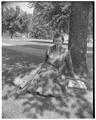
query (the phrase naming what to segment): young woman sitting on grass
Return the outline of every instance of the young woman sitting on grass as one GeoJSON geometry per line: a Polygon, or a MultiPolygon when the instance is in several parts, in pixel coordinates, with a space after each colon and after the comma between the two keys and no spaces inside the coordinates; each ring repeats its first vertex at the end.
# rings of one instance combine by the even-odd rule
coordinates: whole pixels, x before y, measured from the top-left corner
{"type": "MultiPolygon", "coordinates": [[[[38,68],[32,71],[31,73],[20,80],[18,80],[22,82],[21,83],[17,85],[20,86],[22,90],[23,89],[27,91],[38,93],[38,94],[46,96],[50,95],[55,96],[59,96],[60,94],[64,94],[66,85],[67,85],[66,75],[70,76],[74,78],[75,78],[74,71],[73,69],[71,56],[70,51],[65,49],[63,46],[63,40],[60,34],[55,32],[53,40],[54,45],[46,50],[46,52],[45,63],[41,63],[38,67],[38,68]]],[[[16,84],[16,81],[15,82],[16,84]]]]}

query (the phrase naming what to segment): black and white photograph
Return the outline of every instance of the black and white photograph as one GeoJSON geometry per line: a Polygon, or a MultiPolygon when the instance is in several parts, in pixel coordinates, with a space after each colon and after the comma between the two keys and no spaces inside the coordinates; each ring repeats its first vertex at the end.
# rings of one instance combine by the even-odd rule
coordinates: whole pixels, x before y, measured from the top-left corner
{"type": "Polygon", "coordinates": [[[2,61],[2,91],[1,95],[2,101],[2,119],[70,119],[77,118],[75,119],[86,118],[95,118],[95,91],[94,68],[94,33],[94,23],[95,1],[1,1],[1,21],[2,61]]]}

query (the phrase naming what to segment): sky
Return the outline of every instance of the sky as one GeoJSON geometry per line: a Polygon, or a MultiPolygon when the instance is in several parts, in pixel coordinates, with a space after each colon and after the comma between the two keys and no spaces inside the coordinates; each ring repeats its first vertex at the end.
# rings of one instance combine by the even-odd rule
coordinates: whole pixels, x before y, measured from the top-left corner
{"type": "Polygon", "coordinates": [[[17,2],[13,1],[12,3],[12,1],[8,1],[7,3],[6,1],[6,5],[10,7],[20,6],[20,8],[24,11],[28,13],[33,13],[33,8],[29,8],[28,6],[28,2],[17,2]]]}

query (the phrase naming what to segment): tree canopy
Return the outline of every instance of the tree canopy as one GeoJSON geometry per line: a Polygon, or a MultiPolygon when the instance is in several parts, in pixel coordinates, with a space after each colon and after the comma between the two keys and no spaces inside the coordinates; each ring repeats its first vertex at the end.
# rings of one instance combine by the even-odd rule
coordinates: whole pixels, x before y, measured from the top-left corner
{"type": "MultiPolygon", "coordinates": [[[[9,32],[12,37],[14,33],[17,32],[24,33],[28,33],[30,32],[31,37],[37,38],[50,39],[51,39],[53,34],[56,30],[61,31],[62,29],[63,33],[65,33],[69,34],[69,25],[70,21],[71,7],[71,2],[59,1],[43,1],[45,2],[39,1],[32,1],[34,2],[29,2],[29,6],[34,8],[33,15],[22,11],[20,8],[21,7],[16,6],[16,8],[10,8],[3,5],[2,6],[2,33],[9,31],[9,32]]],[[[92,6],[90,7],[89,22],[89,33],[92,34],[93,23],[92,18],[93,20],[92,11],[92,6]]]]}
{"type": "Polygon", "coordinates": [[[9,8],[5,6],[3,6],[2,11],[2,33],[6,32],[7,30],[11,36],[12,37],[14,33],[18,32],[23,33],[28,33],[29,29],[28,27],[30,23],[30,15],[29,15],[25,12],[24,12],[19,8],[21,7],[16,6],[16,8],[9,7],[9,8]]]}
{"type": "MultiPolygon", "coordinates": [[[[58,30],[59,31],[63,30],[63,32],[69,34],[69,26],[70,22],[71,6],[71,2],[59,1],[61,2],[57,1],[48,1],[44,2],[38,1],[34,1],[36,2],[29,2],[30,7],[34,7],[33,18],[32,17],[31,30],[31,36],[37,38],[52,38],[52,33],[53,35],[54,31],[58,30]]],[[[93,27],[92,23],[93,24],[92,18],[93,20],[92,15],[92,11],[93,7],[91,3],[90,5],[91,5],[90,9],[89,20],[89,26],[88,24],[89,29],[89,33],[92,33],[92,27],[93,29],[92,25],[93,27]]]]}
{"type": "Polygon", "coordinates": [[[60,30],[58,31],[62,30],[66,33],[68,33],[69,29],[69,23],[70,7],[70,2],[60,2],[54,1],[56,2],[49,1],[51,2],[47,1],[49,2],[43,2],[37,1],[39,2],[35,1],[37,2],[32,2],[28,3],[30,4],[30,7],[34,7],[33,17],[32,24],[32,33],[33,37],[41,37],[39,36],[43,37],[42,36],[46,38],[50,37],[48,38],[52,37],[52,33],[57,30],[60,30]]]}

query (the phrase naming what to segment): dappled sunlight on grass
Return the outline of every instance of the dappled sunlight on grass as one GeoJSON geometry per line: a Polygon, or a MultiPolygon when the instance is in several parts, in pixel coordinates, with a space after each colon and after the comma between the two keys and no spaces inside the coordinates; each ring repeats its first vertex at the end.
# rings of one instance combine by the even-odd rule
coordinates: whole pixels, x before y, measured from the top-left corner
{"type": "MultiPolygon", "coordinates": [[[[30,72],[31,70],[36,68],[39,63],[39,58],[36,62],[36,63],[32,61],[32,56],[25,54],[21,53],[23,54],[14,51],[3,49],[2,66],[2,87],[3,91],[2,92],[3,94],[2,99],[7,101],[10,98],[12,98],[14,103],[15,102],[20,103],[23,108],[23,114],[27,115],[26,116],[26,118],[92,118],[93,116],[93,108],[92,106],[93,102],[91,98],[91,101],[89,97],[91,94],[92,96],[92,90],[89,95],[89,96],[85,95],[88,93],[85,91],[78,90],[74,90],[66,88],[66,96],[65,93],[62,93],[62,96],[56,97],[54,97],[50,96],[46,97],[31,93],[26,92],[26,91],[22,93],[23,92],[17,92],[18,90],[16,92],[16,87],[13,83],[13,81],[17,76],[21,75],[23,76],[30,72]]],[[[90,60],[87,62],[90,63],[91,57],[90,60]]],[[[89,68],[92,69],[92,66],[89,68]]],[[[4,113],[3,116],[5,116],[4,113]]]]}
{"type": "Polygon", "coordinates": [[[23,76],[28,73],[33,69],[35,69],[37,65],[34,63],[32,63],[31,58],[31,57],[25,54],[23,54],[17,53],[13,51],[3,49],[5,50],[3,50],[3,54],[2,61],[3,61],[2,68],[2,88],[4,88],[7,84],[10,88],[15,85],[14,84],[13,82],[16,77],[20,75],[23,76]]]}

